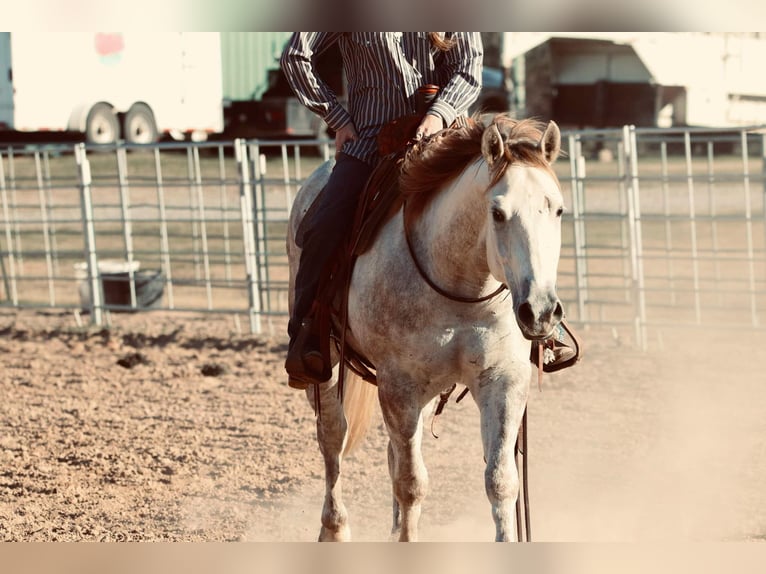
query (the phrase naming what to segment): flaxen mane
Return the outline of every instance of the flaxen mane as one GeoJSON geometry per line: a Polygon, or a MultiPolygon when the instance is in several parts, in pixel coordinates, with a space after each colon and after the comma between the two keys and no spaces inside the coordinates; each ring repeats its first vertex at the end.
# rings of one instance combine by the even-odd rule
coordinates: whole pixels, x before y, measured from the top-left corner
{"type": "MultiPolygon", "coordinates": [[[[462,172],[467,165],[481,155],[482,138],[488,126],[473,117],[466,127],[442,131],[427,140],[412,147],[408,152],[403,163],[399,182],[401,192],[415,213],[419,212],[433,193],[462,172]]],[[[511,164],[518,163],[552,170],[541,153],[540,142],[546,125],[534,119],[516,120],[504,114],[498,114],[492,121],[504,143],[504,155],[491,165],[493,183],[497,182],[511,164]]]]}

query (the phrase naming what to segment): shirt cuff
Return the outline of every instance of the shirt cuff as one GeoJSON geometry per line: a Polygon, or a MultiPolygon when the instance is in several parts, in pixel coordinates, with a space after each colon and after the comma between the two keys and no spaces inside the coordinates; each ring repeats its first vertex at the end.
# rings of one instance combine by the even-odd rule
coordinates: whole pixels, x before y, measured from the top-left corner
{"type": "Polygon", "coordinates": [[[449,104],[438,100],[433,103],[427,113],[440,116],[443,119],[445,128],[451,126],[457,116],[456,110],[449,104]]]}
{"type": "Polygon", "coordinates": [[[324,119],[326,123],[332,130],[336,131],[352,121],[350,114],[344,109],[342,105],[338,104],[331,110],[327,114],[324,119]]]}

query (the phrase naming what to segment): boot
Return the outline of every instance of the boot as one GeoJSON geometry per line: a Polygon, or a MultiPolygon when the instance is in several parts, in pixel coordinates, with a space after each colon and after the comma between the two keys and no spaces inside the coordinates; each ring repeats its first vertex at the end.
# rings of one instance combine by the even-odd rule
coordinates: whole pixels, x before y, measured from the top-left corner
{"type": "Polygon", "coordinates": [[[285,363],[285,369],[288,374],[288,385],[293,388],[303,390],[311,385],[328,381],[331,375],[331,369],[325,362],[319,348],[318,338],[313,332],[311,319],[306,319],[301,322],[300,328],[295,340],[291,339],[285,363]]]}
{"type": "MultiPolygon", "coordinates": [[[[564,368],[570,367],[579,361],[581,356],[580,344],[577,338],[564,322],[558,327],[554,336],[544,341],[543,342],[543,371],[548,373],[555,372],[564,368]],[[572,342],[573,346],[568,345],[568,339],[572,342]]],[[[536,365],[538,364],[539,349],[539,342],[532,342],[530,357],[531,362],[536,365]]]]}

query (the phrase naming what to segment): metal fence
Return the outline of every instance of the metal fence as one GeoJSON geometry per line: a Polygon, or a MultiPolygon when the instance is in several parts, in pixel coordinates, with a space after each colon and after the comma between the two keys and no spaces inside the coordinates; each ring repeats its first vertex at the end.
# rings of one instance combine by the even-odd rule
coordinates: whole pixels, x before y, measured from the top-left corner
{"type": "Polygon", "coordinates": [[[566,221],[560,279],[563,300],[568,303],[568,315],[583,324],[632,326],[634,341],[646,348],[649,328],[700,327],[763,328],[766,310],[766,213],[764,206],[766,164],[763,130],[639,129],[629,126],[619,130],[573,132],[566,135],[570,162],[561,178],[568,181],[571,218],[566,221]]]}
{"type": "MultiPolygon", "coordinates": [[[[260,332],[286,316],[288,271],[285,250],[286,222],[293,198],[303,180],[330,154],[329,141],[238,141],[99,147],[80,145],[0,147],[0,307],[69,309],[77,315],[86,311],[95,325],[111,320],[114,312],[152,309],[223,313],[246,317],[252,332],[260,332]]],[[[613,327],[644,347],[651,327],[700,326],[762,328],[766,317],[766,162],[763,130],[662,130],[627,128],[564,132],[564,157],[556,164],[568,208],[564,221],[559,290],[570,320],[575,324],[613,327]]]]}

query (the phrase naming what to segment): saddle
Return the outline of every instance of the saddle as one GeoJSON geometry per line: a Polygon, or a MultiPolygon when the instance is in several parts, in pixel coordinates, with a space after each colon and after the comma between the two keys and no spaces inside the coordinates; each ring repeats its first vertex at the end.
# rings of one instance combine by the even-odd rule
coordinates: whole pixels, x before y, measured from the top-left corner
{"type": "MultiPolygon", "coordinates": [[[[339,358],[346,366],[367,382],[377,384],[374,364],[360,353],[345,343],[347,319],[347,301],[351,275],[357,257],[367,251],[372,245],[381,227],[401,206],[403,201],[398,184],[402,161],[423,116],[414,114],[390,122],[382,129],[378,138],[378,144],[381,157],[366,183],[360,198],[349,234],[320,276],[318,293],[309,316],[312,334],[317,338],[325,367],[333,365],[332,352],[333,345],[339,358]]],[[[296,234],[296,244],[301,246],[305,230],[301,224],[296,234]]],[[[338,392],[342,392],[342,368],[338,392]]],[[[318,204],[316,199],[308,211],[318,204]]],[[[307,213],[303,221],[311,220],[307,213]]]]}

